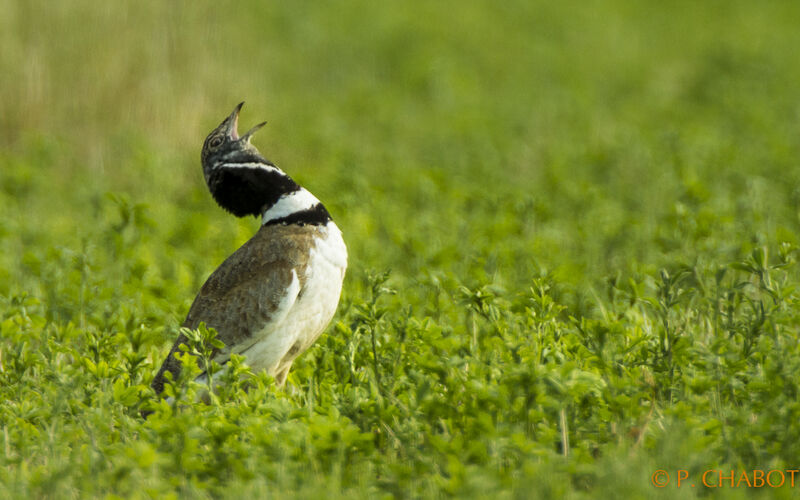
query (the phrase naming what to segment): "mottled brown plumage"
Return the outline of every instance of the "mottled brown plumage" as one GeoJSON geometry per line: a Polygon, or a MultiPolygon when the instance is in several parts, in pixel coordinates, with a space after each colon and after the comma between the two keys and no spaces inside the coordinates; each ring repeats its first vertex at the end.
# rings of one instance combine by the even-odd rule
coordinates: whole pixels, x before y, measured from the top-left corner
{"type": "MultiPolygon", "coordinates": [[[[308,249],[313,243],[314,234],[307,226],[287,225],[265,225],[255,235],[221,264],[205,283],[196,297],[182,326],[192,329],[197,328],[201,322],[217,330],[219,338],[226,346],[221,352],[215,353],[214,360],[222,364],[229,358],[231,351],[241,353],[257,341],[256,334],[269,322],[285,295],[286,288],[292,279],[292,269],[306,269],[310,255],[308,249]]],[[[186,339],[180,335],[151,385],[159,394],[165,382],[164,373],[170,371],[176,380],[180,372],[180,363],[174,356],[186,339]]],[[[307,277],[301,273],[298,277],[301,295],[307,277]]]]}

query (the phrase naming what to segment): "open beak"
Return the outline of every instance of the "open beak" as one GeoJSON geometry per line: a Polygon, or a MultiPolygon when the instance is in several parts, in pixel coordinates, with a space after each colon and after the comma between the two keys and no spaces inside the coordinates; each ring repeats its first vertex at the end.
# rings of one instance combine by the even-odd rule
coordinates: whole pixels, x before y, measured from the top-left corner
{"type": "Polygon", "coordinates": [[[231,114],[225,119],[221,125],[224,129],[227,135],[234,141],[239,139],[237,130],[238,126],[238,119],[240,111],[244,104],[243,101],[236,106],[231,114]]]}
{"type": "Polygon", "coordinates": [[[230,115],[226,118],[221,126],[225,126],[225,131],[232,141],[242,140],[241,141],[249,142],[253,134],[265,125],[267,122],[259,123],[248,131],[240,138],[238,134],[238,122],[239,114],[244,104],[244,102],[238,104],[230,115]]]}
{"type": "Polygon", "coordinates": [[[241,140],[247,142],[249,142],[253,134],[265,125],[266,125],[266,121],[256,125],[253,127],[242,136],[241,140]]]}

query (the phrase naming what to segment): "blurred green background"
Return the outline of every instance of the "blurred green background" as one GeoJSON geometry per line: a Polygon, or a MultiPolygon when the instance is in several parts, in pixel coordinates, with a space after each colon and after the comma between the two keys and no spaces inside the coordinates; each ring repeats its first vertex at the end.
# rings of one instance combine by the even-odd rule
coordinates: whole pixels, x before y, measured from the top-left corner
{"type": "MultiPolygon", "coordinates": [[[[343,341],[364,334],[361,304],[375,303],[373,271],[391,270],[389,285],[399,292],[385,306],[396,318],[374,326],[386,364],[402,333],[401,318],[420,320],[420,346],[503,328],[522,343],[534,333],[527,320],[546,321],[558,356],[537,358],[567,384],[572,368],[603,374],[605,413],[594,413],[578,395],[567,413],[556,395],[533,418],[545,429],[521,439],[498,429],[504,413],[514,433],[519,422],[496,401],[493,416],[499,435],[478,426],[461,437],[489,448],[503,436],[520,445],[519,460],[490,453],[475,462],[487,487],[537,484],[560,453],[559,414],[569,422],[578,461],[559,465],[562,474],[539,490],[612,497],[618,482],[644,499],[652,490],[647,479],[656,466],[682,466],[693,453],[696,464],[784,465],[798,448],[776,429],[789,430],[791,394],[762,396],[776,376],[761,361],[797,348],[796,267],[786,267],[778,293],[760,271],[759,254],[789,266],[800,242],[800,59],[800,3],[789,1],[640,1],[300,2],[216,1],[61,2],[0,0],[0,294],[3,299],[5,377],[12,373],[9,352],[48,351],[52,337],[102,361],[105,334],[147,329],[145,367],[123,380],[128,388],[147,383],[205,277],[259,227],[255,219],[236,220],[214,204],[203,181],[198,155],[206,134],[244,99],[241,128],[268,121],[252,142],[268,157],[324,202],[342,230],[351,256],[337,328],[297,364],[290,385],[301,392],[329,391],[316,409],[367,434],[438,435],[450,417],[376,416],[336,399],[351,388],[376,391],[373,379],[347,389],[332,385],[331,358],[345,359],[343,341]],[[772,303],[776,316],[764,323],[787,338],[755,348],[731,325],[730,342],[746,345],[735,362],[685,353],[679,373],[708,377],[713,363],[725,363],[724,388],[708,403],[709,379],[673,397],[671,386],[647,405],[649,386],[625,410],[614,409],[615,391],[651,380],[626,364],[597,366],[579,321],[595,321],[621,339],[617,355],[634,356],[636,334],[657,345],[660,325],[636,294],[664,299],[663,325],[683,324],[690,339],[717,332],[721,306],[671,305],[661,294],[659,270],[694,269],[696,295],[709,302],[725,294],[702,285],[719,268],[750,272],[742,262],[751,256],[759,295],[744,296],[735,280],[727,284],[734,309],[772,303]],[[774,446],[750,453],[734,437],[769,406],[757,442],[774,446]],[[711,435],[708,441],[671,439],[670,417],[711,435]],[[633,477],[624,462],[641,444],[647,454],[634,460],[639,476],[633,477]],[[751,399],[736,392],[757,378],[760,384],[751,399]],[[630,308],[618,299],[629,282],[630,308]]],[[[39,403],[7,408],[2,423],[32,472],[16,463],[1,476],[9,492],[46,494],[54,464],[85,464],[40,437],[79,430],[124,448],[96,446],[117,459],[93,494],[113,492],[121,458],[166,452],[139,422],[134,411],[95,401],[97,422],[114,421],[119,430],[102,430],[76,409],[42,416],[39,403]]],[[[441,451],[435,439],[389,452],[384,437],[360,457],[381,472],[384,483],[357,483],[361,494],[480,496],[450,470],[473,451],[441,451]]],[[[464,362],[493,374],[481,382],[450,378],[437,393],[452,411],[469,418],[456,387],[480,394],[506,382],[510,391],[522,381],[500,377],[536,365],[505,358],[509,351],[499,344],[464,362]]],[[[26,385],[16,379],[4,396],[22,402],[32,394],[68,394],[52,383],[72,358],[42,354],[26,385]]],[[[439,356],[402,384],[426,390],[439,373],[459,373],[462,351],[441,347],[439,356]]],[[[155,490],[164,493],[171,469],[139,465],[155,490]]],[[[673,381],[674,368],[660,370],[666,356],[644,354],[636,362],[673,381]]],[[[372,350],[352,348],[349,360],[379,369],[372,350]]],[[[201,481],[177,492],[189,496],[214,483],[224,494],[226,482],[201,481]]],[[[306,412],[302,397],[291,391],[286,403],[295,417],[306,412]]],[[[76,484],[94,470],[65,468],[76,484]]],[[[90,444],[63,441],[64,450],[83,450],[90,444]]],[[[210,461],[209,470],[228,469],[210,461]]]]}
{"type": "MultiPolygon", "coordinates": [[[[241,100],[245,100],[243,127],[265,119],[270,123],[255,140],[264,153],[330,205],[351,246],[354,267],[394,268],[411,274],[436,269],[464,274],[477,266],[500,280],[518,284],[540,269],[561,269],[563,280],[583,284],[611,272],[655,268],[673,251],[690,260],[702,253],[723,254],[774,237],[796,241],[797,221],[798,87],[800,68],[793,57],[800,35],[793,27],[799,11],[795,2],[595,2],[505,2],[310,3],[278,2],[124,2],[99,5],[93,2],[5,2],[1,10],[0,144],[3,148],[3,186],[10,195],[3,224],[56,236],[64,242],[87,233],[98,209],[87,200],[109,191],[146,205],[153,218],[184,218],[187,211],[204,213],[228,241],[233,221],[214,206],[205,192],[197,158],[204,136],[241,100]]],[[[209,259],[227,254],[254,228],[250,220],[234,242],[209,259]]],[[[214,238],[204,227],[183,236],[201,239],[214,238]]]]}

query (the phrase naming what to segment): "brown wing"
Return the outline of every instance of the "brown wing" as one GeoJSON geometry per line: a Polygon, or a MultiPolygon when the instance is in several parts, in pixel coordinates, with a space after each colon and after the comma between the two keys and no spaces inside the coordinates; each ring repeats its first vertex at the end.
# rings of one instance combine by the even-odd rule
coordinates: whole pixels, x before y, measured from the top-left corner
{"type": "MultiPolygon", "coordinates": [[[[250,240],[224,261],[205,283],[196,297],[182,326],[192,329],[197,328],[201,322],[217,330],[219,339],[225,344],[225,348],[214,354],[214,360],[223,364],[229,357],[231,352],[240,353],[258,340],[255,335],[275,319],[276,315],[284,314],[296,297],[287,297],[287,288],[297,274],[301,290],[304,284],[304,273],[297,271],[304,268],[308,259],[307,235],[290,226],[264,226],[250,240]]],[[[165,382],[164,375],[168,370],[176,380],[180,372],[180,362],[173,356],[186,340],[182,334],[176,341],[153,381],[152,386],[157,393],[161,393],[165,382]]]]}

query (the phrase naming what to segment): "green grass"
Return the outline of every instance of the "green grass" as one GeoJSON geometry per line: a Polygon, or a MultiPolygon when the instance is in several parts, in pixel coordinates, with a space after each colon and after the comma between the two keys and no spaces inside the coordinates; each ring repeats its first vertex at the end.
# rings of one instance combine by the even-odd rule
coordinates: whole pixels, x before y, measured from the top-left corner
{"type": "Polygon", "coordinates": [[[800,467],[800,267],[800,121],[799,6],[792,2],[403,2],[109,2],[0,1],[0,360],[0,497],[222,497],[693,498],[796,497],[798,488],[702,487],[703,471],[785,470],[800,467]],[[255,219],[237,220],[216,207],[203,182],[198,155],[204,136],[243,99],[242,127],[269,120],[254,141],[261,151],[324,201],[344,232],[351,259],[339,312],[325,335],[296,362],[284,389],[236,364],[210,404],[197,401],[197,384],[178,383],[178,404],[158,403],[148,386],[204,278],[259,227],[255,219]],[[668,470],[673,481],[663,490],[652,487],[651,473],[668,470]],[[695,487],[674,483],[679,470],[687,470],[695,487]]]}

